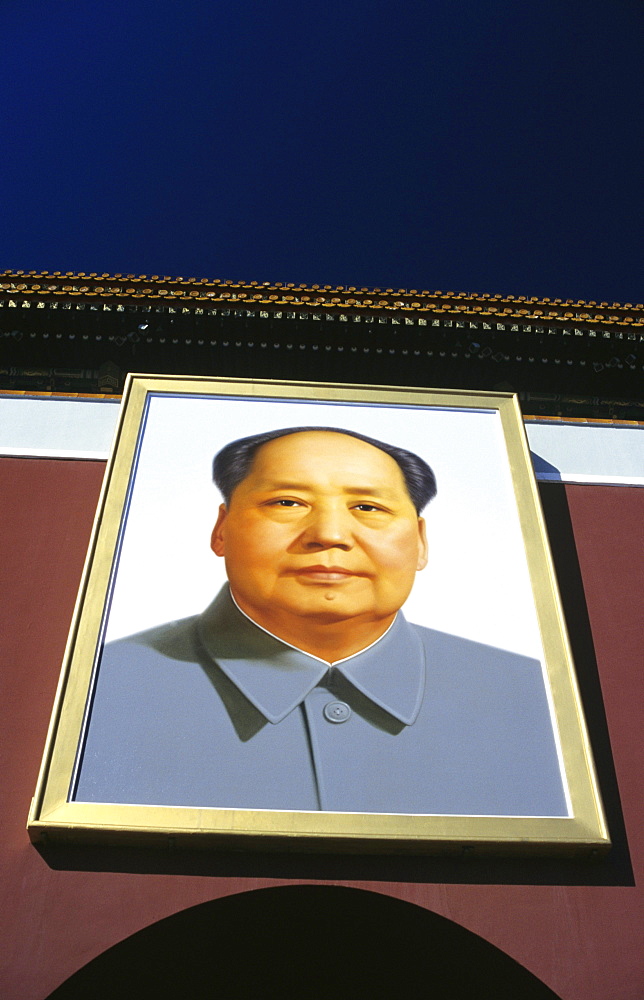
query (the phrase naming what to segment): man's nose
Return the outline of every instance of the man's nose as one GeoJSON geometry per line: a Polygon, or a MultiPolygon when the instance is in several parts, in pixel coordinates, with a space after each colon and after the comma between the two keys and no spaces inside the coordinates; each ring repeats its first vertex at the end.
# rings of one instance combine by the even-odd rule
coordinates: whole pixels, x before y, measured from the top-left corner
{"type": "Polygon", "coordinates": [[[349,512],[340,508],[326,507],[310,511],[302,538],[303,543],[309,548],[336,547],[347,549],[351,548],[353,544],[352,524],[349,512]]]}

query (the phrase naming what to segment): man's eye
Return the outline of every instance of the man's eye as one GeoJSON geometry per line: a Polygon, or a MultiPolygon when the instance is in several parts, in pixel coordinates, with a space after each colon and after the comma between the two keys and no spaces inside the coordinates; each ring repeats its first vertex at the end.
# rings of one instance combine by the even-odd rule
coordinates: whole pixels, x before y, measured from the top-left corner
{"type": "Polygon", "coordinates": [[[354,508],[361,511],[372,512],[381,512],[382,508],[372,504],[367,503],[364,503],[356,505],[354,508]]]}
{"type": "Polygon", "coordinates": [[[296,507],[301,505],[300,502],[292,499],[280,499],[282,498],[271,501],[270,504],[272,506],[287,507],[296,507]]]}

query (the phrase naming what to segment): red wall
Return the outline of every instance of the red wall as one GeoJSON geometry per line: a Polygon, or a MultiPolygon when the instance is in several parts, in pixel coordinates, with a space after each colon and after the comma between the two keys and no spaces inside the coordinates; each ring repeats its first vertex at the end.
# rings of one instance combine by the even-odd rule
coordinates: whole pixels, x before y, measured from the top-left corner
{"type": "Polygon", "coordinates": [[[0,640],[2,644],[1,745],[3,816],[0,938],[3,956],[2,995],[12,1000],[42,1000],[68,976],[111,945],[155,921],[196,903],[261,887],[319,881],[369,889],[418,904],[463,925],[508,953],[566,1000],[641,1000],[644,990],[642,960],[642,895],[635,883],[642,864],[644,829],[641,789],[642,677],[641,629],[642,555],[636,543],[644,520],[644,490],[624,487],[547,486],[542,494],[614,845],[612,853],[603,860],[494,860],[210,854],[194,856],[88,848],[38,852],[30,843],[24,826],[34,788],[66,638],[103,471],[103,463],[37,459],[1,459],[0,464],[0,530],[3,538],[0,571],[0,640]]]}

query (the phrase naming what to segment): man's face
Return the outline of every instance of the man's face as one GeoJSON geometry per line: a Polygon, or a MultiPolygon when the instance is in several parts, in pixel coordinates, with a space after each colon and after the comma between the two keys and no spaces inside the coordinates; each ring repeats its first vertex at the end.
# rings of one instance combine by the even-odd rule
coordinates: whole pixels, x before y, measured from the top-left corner
{"type": "Polygon", "coordinates": [[[424,521],[417,516],[398,463],[381,450],[358,439],[337,432],[299,432],[268,442],[259,449],[249,474],[234,490],[228,510],[222,505],[212,537],[212,549],[224,558],[232,592],[243,610],[270,631],[278,631],[280,624],[292,622],[294,616],[322,623],[353,619],[366,623],[391,619],[408,597],[416,571],[425,567],[427,556],[424,521]]]}

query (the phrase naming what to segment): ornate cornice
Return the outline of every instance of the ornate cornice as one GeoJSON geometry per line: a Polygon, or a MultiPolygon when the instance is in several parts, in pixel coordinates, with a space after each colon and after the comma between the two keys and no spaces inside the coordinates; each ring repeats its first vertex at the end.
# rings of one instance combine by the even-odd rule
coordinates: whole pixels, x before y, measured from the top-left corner
{"type": "Polygon", "coordinates": [[[119,306],[146,305],[192,312],[230,307],[270,313],[292,310],[341,314],[397,315],[412,320],[449,318],[508,322],[518,324],[540,323],[550,326],[573,324],[582,327],[615,327],[644,328],[644,306],[640,304],[568,300],[494,294],[476,294],[408,289],[372,289],[341,286],[246,282],[227,280],[116,274],[6,271],[0,274],[0,299],[12,299],[26,307],[44,308],[62,301],[68,304],[89,305],[108,311],[119,306]]]}
{"type": "Polygon", "coordinates": [[[527,413],[642,420],[644,407],[641,390],[644,361],[644,309],[642,305],[396,289],[375,289],[126,275],[8,271],[0,276],[0,390],[119,393],[127,370],[345,382],[509,390],[518,391],[527,413]]]}

